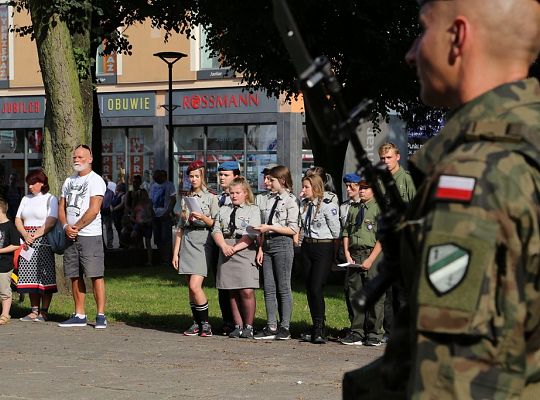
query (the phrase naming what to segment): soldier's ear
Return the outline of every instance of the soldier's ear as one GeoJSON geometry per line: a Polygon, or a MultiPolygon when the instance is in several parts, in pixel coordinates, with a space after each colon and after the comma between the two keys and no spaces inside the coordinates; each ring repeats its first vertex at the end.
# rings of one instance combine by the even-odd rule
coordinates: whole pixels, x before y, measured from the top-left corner
{"type": "Polygon", "coordinates": [[[454,59],[462,55],[463,50],[466,44],[469,39],[470,34],[470,30],[469,23],[465,17],[458,16],[455,19],[450,29],[450,32],[452,36],[451,49],[451,55],[454,59]]]}

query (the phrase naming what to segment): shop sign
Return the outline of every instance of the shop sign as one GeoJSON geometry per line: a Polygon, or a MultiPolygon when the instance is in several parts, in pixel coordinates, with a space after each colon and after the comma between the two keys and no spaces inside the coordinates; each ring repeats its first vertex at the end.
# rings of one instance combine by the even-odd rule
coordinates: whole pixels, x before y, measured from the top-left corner
{"type": "Polygon", "coordinates": [[[134,155],[130,156],[130,176],[132,177],[135,175],[143,175],[144,158],[143,155],[134,155]]]}
{"type": "Polygon", "coordinates": [[[40,119],[44,118],[45,112],[45,98],[42,96],[23,96],[19,97],[0,97],[0,119],[40,119]]]}
{"type": "Polygon", "coordinates": [[[155,103],[155,94],[152,92],[135,92],[131,93],[114,93],[98,94],[98,100],[100,111],[102,117],[153,116],[155,115],[156,108],[155,103]]]}
{"type": "Polygon", "coordinates": [[[9,15],[8,6],[6,5],[0,5],[0,88],[5,88],[9,87],[9,21],[8,19],[9,15]]]}
{"type": "Polygon", "coordinates": [[[276,112],[278,111],[278,100],[274,97],[268,98],[265,92],[261,91],[256,91],[242,90],[242,88],[227,88],[223,89],[212,89],[190,90],[177,91],[173,92],[173,105],[178,107],[174,110],[173,115],[192,115],[215,114],[226,114],[276,112]]]}

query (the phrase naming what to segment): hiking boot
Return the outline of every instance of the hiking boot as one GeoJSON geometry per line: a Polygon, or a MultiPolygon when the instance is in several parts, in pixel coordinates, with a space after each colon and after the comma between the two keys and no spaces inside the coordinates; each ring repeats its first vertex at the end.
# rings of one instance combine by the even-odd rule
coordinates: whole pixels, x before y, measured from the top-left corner
{"type": "Polygon", "coordinates": [[[209,322],[203,322],[200,329],[199,336],[204,337],[211,337],[212,335],[211,324],[210,326],[209,322]]]}
{"type": "Polygon", "coordinates": [[[186,336],[195,336],[199,334],[199,329],[200,331],[199,325],[198,323],[194,321],[192,325],[192,326],[182,333],[186,336]]]}
{"type": "Polygon", "coordinates": [[[266,326],[262,330],[258,332],[254,335],[254,339],[259,340],[271,340],[275,339],[276,335],[277,335],[278,331],[277,329],[271,329],[270,327],[266,326]]]}
{"type": "Polygon", "coordinates": [[[275,340],[289,340],[291,337],[290,333],[288,328],[280,327],[278,330],[277,334],[275,336],[275,340]]]}
{"type": "Polygon", "coordinates": [[[348,333],[346,337],[340,340],[341,343],[345,345],[355,345],[359,346],[363,345],[363,340],[361,335],[355,332],[352,331],[348,333]]]}
{"type": "Polygon", "coordinates": [[[240,338],[246,338],[250,339],[254,338],[253,329],[254,328],[250,325],[246,325],[242,331],[240,335],[240,338]]]}
{"type": "Polygon", "coordinates": [[[103,314],[100,314],[96,315],[95,329],[106,329],[107,327],[107,320],[105,315],[103,314]]]}
{"type": "Polygon", "coordinates": [[[72,314],[70,318],[58,324],[59,327],[82,327],[87,326],[87,319],[86,317],[82,318],[76,316],[76,314],[72,314]]]}
{"type": "Polygon", "coordinates": [[[229,338],[240,338],[242,333],[243,332],[241,327],[238,325],[236,325],[234,330],[232,331],[228,334],[229,338]]]}

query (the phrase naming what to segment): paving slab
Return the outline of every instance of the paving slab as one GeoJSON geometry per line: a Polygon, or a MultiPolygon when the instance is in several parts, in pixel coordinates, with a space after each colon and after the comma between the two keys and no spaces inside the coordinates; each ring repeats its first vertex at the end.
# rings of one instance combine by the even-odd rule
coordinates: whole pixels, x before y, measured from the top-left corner
{"type": "Polygon", "coordinates": [[[110,324],[107,329],[97,330],[90,326],[82,328],[58,328],[55,322],[21,322],[16,320],[0,328],[0,342],[2,346],[0,399],[135,399],[326,399],[341,399],[342,374],[368,363],[382,355],[384,347],[344,346],[334,341],[323,345],[314,345],[293,339],[288,341],[260,341],[213,336],[209,338],[187,337],[178,333],[129,325],[121,323],[110,324]]]}

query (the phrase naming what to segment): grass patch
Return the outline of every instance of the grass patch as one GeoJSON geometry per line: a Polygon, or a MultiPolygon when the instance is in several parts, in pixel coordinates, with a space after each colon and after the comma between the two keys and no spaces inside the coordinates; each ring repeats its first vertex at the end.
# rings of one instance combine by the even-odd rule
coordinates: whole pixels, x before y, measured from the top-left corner
{"type": "MultiPolygon", "coordinates": [[[[107,316],[110,322],[122,322],[133,325],[170,331],[182,331],[191,324],[192,318],[188,298],[188,289],[183,278],[171,268],[161,267],[147,268],[111,269],[106,270],[107,316]]],[[[327,326],[330,333],[334,333],[349,325],[342,285],[330,285],[325,288],[327,326]]],[[[297,335],[311,325],[311,319],[304,289],[299,282],[293,285],[293,313],[291,327],[292,335],[297,335]]],[[[58,321],[66,319],[73,311],[73,301],[70,294],[55,294],[49,312],[51,320],[58,321]]],[[[205,292],[209,300],[210,323],[217,327],[221,327],[221,318],[218,300],[218,291],[214,287],[213,279],[209,278],[205,281],[205,292]]],[[[262,287],[256,291],[257,304],[255,325],[258,330],[266,324],[266,314],[262,287]]],[[[12,311],[13,318],[26,315],[29,307],[28,296],[23,304],[16,303],[18,297],[15,293],[12,311]]],[[[86,301],[87,313],[92,321],[96,311],[92,294],[88,293],[86,301]]]]}

